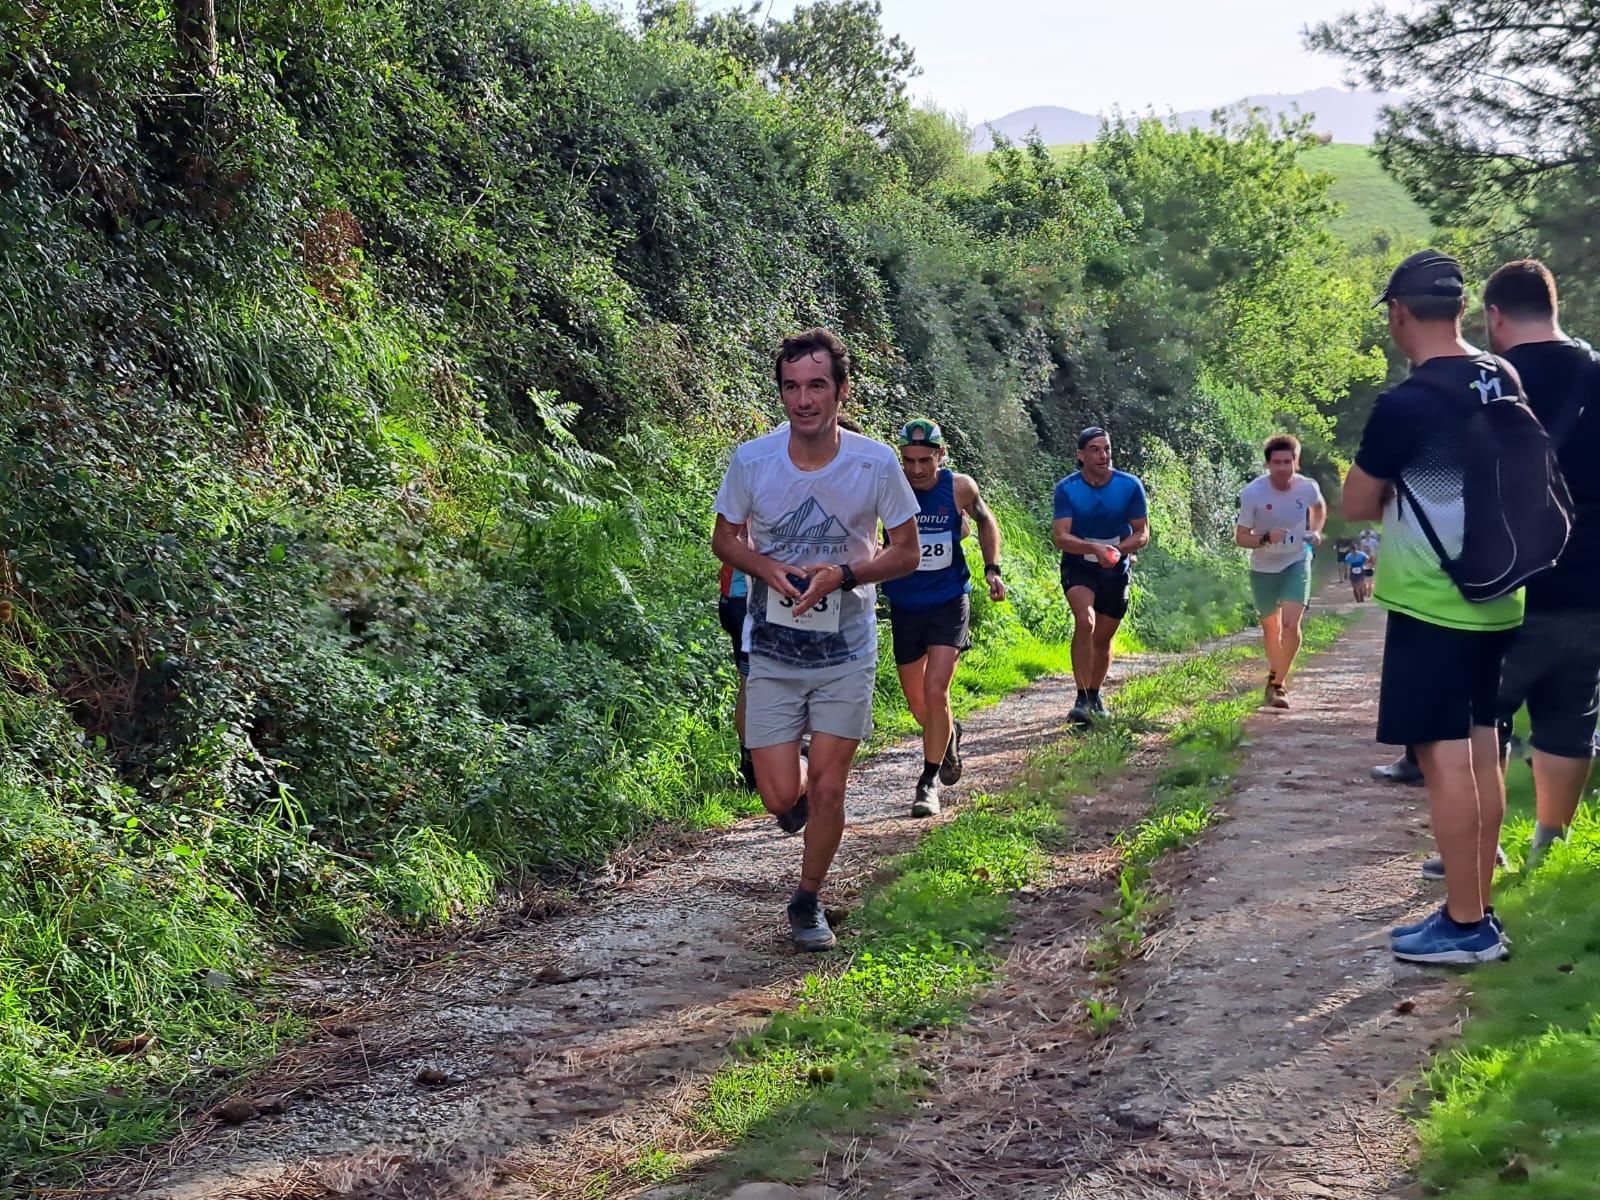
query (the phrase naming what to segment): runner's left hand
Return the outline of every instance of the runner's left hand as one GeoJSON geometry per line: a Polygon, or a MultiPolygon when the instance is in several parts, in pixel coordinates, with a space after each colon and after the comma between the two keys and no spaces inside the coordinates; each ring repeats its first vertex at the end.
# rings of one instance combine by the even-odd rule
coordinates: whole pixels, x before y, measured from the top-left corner
{"type": "Polygon", "coordinates": [[[1003,602],[1007,595],[1007,588],[1003,580],[998,575],[990,575],[988,579],[989,591],[991,602],[1003,602]]]}

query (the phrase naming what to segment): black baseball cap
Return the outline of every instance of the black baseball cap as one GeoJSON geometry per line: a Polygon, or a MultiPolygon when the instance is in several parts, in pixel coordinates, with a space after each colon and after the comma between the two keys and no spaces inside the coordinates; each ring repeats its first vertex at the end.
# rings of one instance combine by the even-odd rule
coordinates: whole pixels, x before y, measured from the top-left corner
{"type": "Polygon", "coordinates": [[[1109,437],[1107,431],[1101,427],[1092,425],[1083,429],[1077,437],[1077,448],[1081,450],[1087,446],[1090,442],[1099,437],[1109,437]]]}
{"type": "Polygon", "coordinates": [[[1445,299],[1460,299],[1465,293],[1464,274],[1460,263],[1452,257],[1436,250],[1428,249],[1410,255],[1394,269],[1384,290],[1372,307],[1379,307],[1393,300],[1405,298],[1434,297],[1445,299]]]}
{"type": "Polygon", "coordinates": [[[927,418],[916,418],[906,423],[902,428],[899,435],[899,444],[903,447],[913,445],[925,445],[936,448],[943,448],[945,444],[941,428],[936,422],[927,418]]]}

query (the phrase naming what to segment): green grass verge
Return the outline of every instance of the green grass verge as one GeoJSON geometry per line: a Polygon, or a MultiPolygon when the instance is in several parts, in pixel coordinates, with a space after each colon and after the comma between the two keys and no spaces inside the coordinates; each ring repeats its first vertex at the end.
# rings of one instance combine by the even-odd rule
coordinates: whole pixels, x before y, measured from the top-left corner
{"type": "MultiPolygon", "coordinates": [[[[1430,1193],[1462,1198],[1501,1197],[1534,1200],[1590,1200],[1600,1194],[1600,870],[1600,799],[1592,786],[1566,844],[1556,846],[1534,874],[1501,873],[1495,905],[1514,940],[1512,960],[1478,968],[1472,972],[1470,1014],[1460,1043],[1443,1053],[1426,1076],[1433,1097],[1419,1129],[1423,1146],[1419,1177],[1430,1193]]],[[[1508,820],[1502,841],[1514,864],[1523,860],[1533,827],[1533,783],[1527,764],[1518,760],[1507,771],[1508,820]]]]}
{"type": "MultiPolygon", "coordinates": [[[[1009,893],[1041,877],[1049,850],[1068,835],[1063,819],[1070,802],[1119,772],[1133,747],[1135,734],[1228,689],[1234,669],[1260,652],[1253,645],[1239,645],[1183,660],[1129,681],[1118,693],[1113,722],[1039,753],[1016,786],[997,794],[977,795],[894,864],[894,879],[872,893],[840,939],[849,954],[842,966],[806,976],[796,1010],[775,1015],[765,1029],[737,1044],[731,1063],[715,1076],[696,1116],[701,1129],[731,1144],[714,1180],[717,1186],[748,1179],[806,1180],[834,1139],[868,1132],[881,1117],[905,1110],[929,1081],[913,1047],[916,1033],[957,1022],[992,977],[995,963],[988,949],[1013,923],[1009,893]]],[[[1158,781],[1155,807],[1124,841],[1123,925],[1110,935],[1125,955],[1132,946],[1130,919],[1148,915],[1147,863],[1209,824],[1248,703],[1242,699],[1206,705],[1173,727],[1174,757],[1158,781]]],[[[1325,647],[1349,619],[1321,616],[1308,623],[1307,651],[1325,647]]],[[[1083,1020],[1090,1029],[1108,1029],[1118,1016],[1114,1004],[1086,995],[1083,1020]]],[[[662,1152],[652,1147],[637,1162],[659,1163],[662,1152]]]]}

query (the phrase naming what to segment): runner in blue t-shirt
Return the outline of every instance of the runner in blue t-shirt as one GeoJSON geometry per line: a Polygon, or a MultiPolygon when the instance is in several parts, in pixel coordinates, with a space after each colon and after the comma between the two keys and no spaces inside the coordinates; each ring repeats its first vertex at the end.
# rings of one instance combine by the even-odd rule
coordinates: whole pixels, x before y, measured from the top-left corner
{"type": "Polygon", "coordinates": [[[1102,427],[1090,426],[1079,433],[1077,458],[1081,469],[1058,483],[1054,497],[1054,544],[1062,551],[1061,580],[1074,620],[1071,654],[1077,697],[1068,721],[1081,726],[1107,714],[1100,692],[1112,658],[1112,641],[1122,618],[1126,615],[1131,585],[1131,554],[1149,544],[1148,507],[1144,485],[1133,475],[1112,469],[1110,437],[1102,427]]]}
{"type": "Polygon", "coordinates": [[[966,515],[970,513],[976,525],[990,600],[998,602],[1007,596],[999,564],[1000,530],[971,476],[954,472],[943,465],[946,449],[941,427],[927,418],[908,421],[898,436],[903,472],[919,504],[918,523],[920,557],[917,571],[881,585],[889,603],[895,662],[908,706],[924,734],[924,762],[912,805],[912,816],[932,816],[940,812],[940,784],[954,784],[961,778],[961,724],[953,719],[949,692],[960,653],[968,648],[970,573],[961,544],[966,515]]]}

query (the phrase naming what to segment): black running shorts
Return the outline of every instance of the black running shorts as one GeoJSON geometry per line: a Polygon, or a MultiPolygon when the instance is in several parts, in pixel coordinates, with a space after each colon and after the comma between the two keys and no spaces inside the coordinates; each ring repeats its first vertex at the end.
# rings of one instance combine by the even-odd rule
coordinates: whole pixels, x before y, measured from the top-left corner
{"type": "Polygon", "coordinates": [[[747,609],[747,598],[743,596],[720,597],[718,608],[719,622],[732,641],[734,663],[741,675],[749,675],[749,656],[744,647],[744,627],[747,609]]]}
{"type": "Polygon", "coordinates": [[[890,615],[894,657],[897,667],[916,663],[926,655],[930,646],[949,646],[962,653],[972,647],[969,636],[970,604],[968,595],[963,594],[955,599],[927,610],[906,610],[891,604],[890,615]]]}
{"type": "Polygon", "coordinates": [[[1093,608],[1095,612],[1112,619],[1121,620],[1128,612],[1131,587],[1131,571],[1124,563],[1112,568],[1105,568],[1076,556],[1068,556],[1063,559],[1061,567],[1061,580],[1064,592],[1076,587],[1088,588],[1094,593],[1093,608]]]}
{"type": "Polygon", "coordinates": [[[1389,612],[1381,674],[1376,741],[1384,744],[1409,746],[1470,738],[1473,728],[1497,724],[1502,661],[1515,631],[1460,630],[1432,624],[1397,612],[1389,612]]]}
{"type": "Polygon", "coordinates": [[[1529,613],[1513,637],[1505,657],[1500,692],[1500,725],[1509,733],[1512,718],[1524,702],[1528,708],[1531,728],[1530,743],[1535,750],[1561,758],[1586,759],[1594,757],[1594,737],[1600,718],[1600,613],[1579,610],[1529,613]]]}

